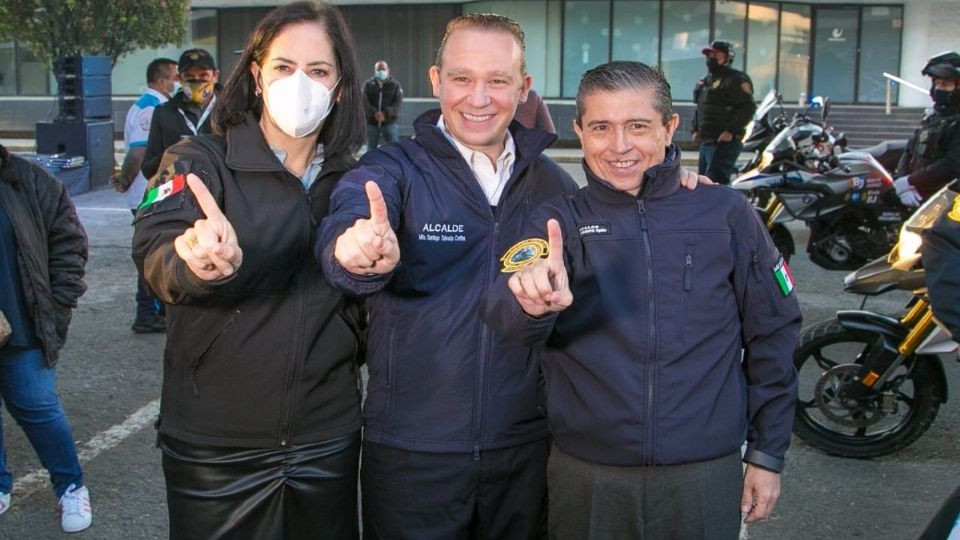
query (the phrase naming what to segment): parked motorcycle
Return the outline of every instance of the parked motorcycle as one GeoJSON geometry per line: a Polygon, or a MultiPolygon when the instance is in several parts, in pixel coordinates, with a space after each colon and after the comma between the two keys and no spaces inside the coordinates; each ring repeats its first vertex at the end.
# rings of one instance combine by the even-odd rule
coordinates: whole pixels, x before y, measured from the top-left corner
{"type": "Polygon", "coordinates": [[[751,120],[746,127],[742,142],[742,152],[755,152],[750,160],[737,169],[742,172],[749,171],[755,168],[759,163],[764,149],[774,137],[788,126],[789,122],[783,107],[780,94],[775,90],[771,88],[757,107],[751,120]],[[770,115],[775,106],[779,106],[779,113],[775,115],[770,115]]]}
{"type": "Polygon", "coordinates": [[[799,376],[799,394],[793,431],[802,439],[829,454],[857,458],[877,457],[898,451],[913,443],[927,431],[947,397],[947,380],[939,355],[956,351],[957,345],[933,318],[920,260],[921,231],[930,227],[937,218],[948,211],[955,194],[948,186],[927,201],[903,224],[897,244],[886,257],[879,258],[845,277],[845,291],[870,297],[894,290],[911,291],[913,295],[900,317],[893,317],[861,309],[839,311],[835,318],[812,325],[804,330],[793,360],[799,376]]]}
{"type": "MultiPolygon", "coordinates": [[[[870,260],[887,253],[895,240],[900,226],[909,211],[895,196],[891,171],[905,147],[906,142],[888,141],[867,149],[839,153],[838,149],[846,144],[844,136],[834,137],[830,128],[810,117],[810,109],[798,115],[767,144],[757,165],[734,180],[730,186],[746,194],[755,204],[781,254],[788,260],[797,251],[793,239],[785,224],[793,220],[803,220],[811,230],[806,249],[812,262],[829,270],[853,270],[870,260]]],[[[829,112],[829,100],[821,100],[824,120],[829,112]]]]}

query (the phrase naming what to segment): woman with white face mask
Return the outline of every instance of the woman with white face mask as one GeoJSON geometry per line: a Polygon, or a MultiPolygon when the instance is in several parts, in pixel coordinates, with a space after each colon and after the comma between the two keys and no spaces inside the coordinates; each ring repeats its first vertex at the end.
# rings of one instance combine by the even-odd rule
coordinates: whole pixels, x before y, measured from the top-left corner
{"type": "Polygon", "coordinates": [[[171,538],[357,538],[357,468],[360,445],[360,402],[358,366],[363,328],[360,306],[329,287],[311,255],[316,227],[326,213],[332,186],[354,163],[352,156],[363,142],[364,118],[352,39],[340,12],[328,4],[300,2],[277,7],[259,23],[219,99],[213,117],[214,135],[196,137],[170,148],[137,214],[134,254],[151,289],[167,304],[168,331],[158,443],[163,453],[171,538]]]}

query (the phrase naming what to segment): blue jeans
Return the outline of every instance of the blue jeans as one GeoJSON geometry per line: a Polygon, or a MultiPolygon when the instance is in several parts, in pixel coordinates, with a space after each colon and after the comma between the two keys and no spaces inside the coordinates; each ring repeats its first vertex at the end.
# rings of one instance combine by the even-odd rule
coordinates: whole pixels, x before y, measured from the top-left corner
{"type": "Polygon", "coordinates": [[[698,164],[699,174],[704,175],[718,184],[729,185],[734,168],[742,148],[742,143],[736,139],[729,142],[705,141],[700,144],[699,162],[698,164]]]}
{"type": "Polygon", "coordinates": [[[379,138],[382,135],[385,145],[399,140],[399,127],[396,122],[379,126],[367,124],[367,149],[371,150],[378,147],[379,138]]]}
{"type": "MultiPolygon", "coordinates": [[[[59,498],[72,483],[78,488],[83,485],[83,476],[70,426],[65,415],[56,391],[56,370],[46,366],[43,352],[38,349],[0,349],[0,396],[8,411],[25,432],[41,463],[49,473],[55,495],[59,498]]],[[[3,427],[0,423],[0,492],[9,493],[13,486],[13,478],[7,468],[6,455],[3,444],[3,427]]]]}
{"type": "MultiPolygon", "coordinates": [[[[161,314],[162,303],[157,299],[150,295],[148,291],[143,277],[138,268],[137,269],[138,276],[137,281],[136,302],[137,306],[136,313],[138,318],[157,316],[161,314]]],[[[130,209],[134,216],[136,215],[136,209],[130,209]]]]}

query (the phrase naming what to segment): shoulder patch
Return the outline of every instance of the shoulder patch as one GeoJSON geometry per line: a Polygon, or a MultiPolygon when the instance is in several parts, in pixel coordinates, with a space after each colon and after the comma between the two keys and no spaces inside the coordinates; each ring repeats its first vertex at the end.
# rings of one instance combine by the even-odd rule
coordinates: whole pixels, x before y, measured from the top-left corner
{"type": "Polygon", "coordinates": [[[547,241],[540,238],[529,238],[516,243],[507,250],[500,260],[502,265],[501,270],[502,273],[512,273],[517,271],[541,258],[545,258],[549,253],[549,245],[547,241]]]}
{"type": "Polygon", "coordinates": [[[743,91],[744,92],[752,96],[753,92],[752,84],[747,81],[743,81],[740,86],[743,91]]]}
{"type": "Polygon", "coordinates": [[[956,222],[960,222],[960,196],[955,196],[953,204],[951,211],[947,214],[949,219],[956,222]]]}
{"type": "Polygon", "coordinates": [[[781,255],[772,269],[772,272],[779,289],[785,297],[790,295],[794,288],[794,282],[793,277],[788,265],[781,255]]]}

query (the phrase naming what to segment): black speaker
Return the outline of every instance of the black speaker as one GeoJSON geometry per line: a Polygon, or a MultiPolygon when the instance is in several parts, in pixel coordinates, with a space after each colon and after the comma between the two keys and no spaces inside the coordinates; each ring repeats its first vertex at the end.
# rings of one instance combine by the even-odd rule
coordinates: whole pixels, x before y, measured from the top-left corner
{"type": "Polygon", "coordinates": [[[110,96],[102,97],[87,98],[61,97],[59,101],[59,114],[54,121],[62,123],[66,122],[101,121],[111,118],[112,110],[112,105],[110,96]]]}
{"type": "Polygon", "coordinates": [[[88,120],[109,119],[112,114],[111,96],[112,92],[111,76],[112,66],[110,57],[106,56],[76,55],[61,57],[55,60],[54,67],[58,85],[59,114],[55,120],[57,122],[82,122],[88,120]]]}
{"type": "Polygon", "coordinates": [[[38,154],[54,154],[81,155],[86,158],[90,167],[90,185],[92,190],[107,185],[114,169],[113,121],[99,121],[80,123],[40,122],[36,123],[37,150],[38,154]]]}
{"type": "Polygon", "coordinates": [[[110,76],[112,72],[112,64],[110,56],[78,55],[59,57],[54,62],[54,70],[56,74],[91,77],[96,76],[110,76]]]}

